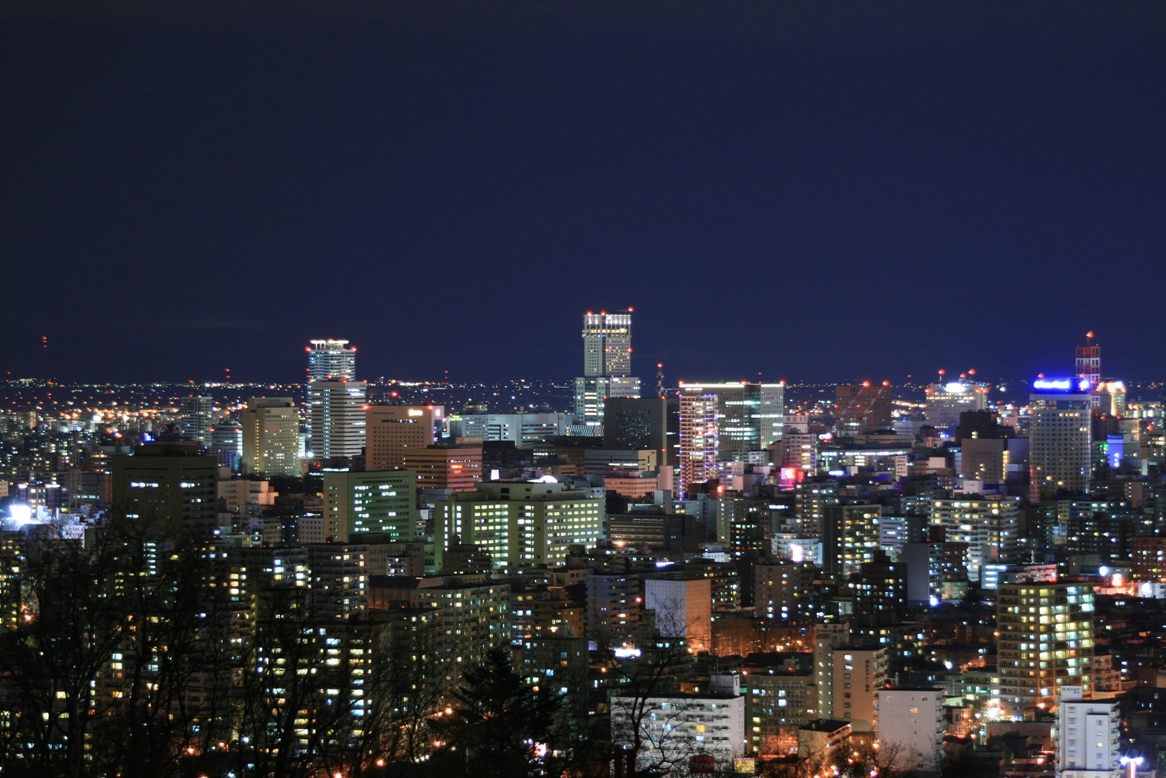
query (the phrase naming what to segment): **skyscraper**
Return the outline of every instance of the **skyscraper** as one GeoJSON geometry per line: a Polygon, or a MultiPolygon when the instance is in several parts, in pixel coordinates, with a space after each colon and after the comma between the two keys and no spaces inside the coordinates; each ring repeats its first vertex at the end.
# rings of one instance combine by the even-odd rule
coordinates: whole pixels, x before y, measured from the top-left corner
{"type": "Polygon", "coordinates": [[[663,456],[666,450],[666,401],[661,398],[610,398],[605,410],[604,449],[641,450],[655,450],[663,456]]]}
{"type": "Polygon", "coordinates": [[[680,491],[686,492],[691,484],[705,482],[718,477],[720,462],[779,462],[781,454],[779,449],[784,421],[784,385],[738,382],[713,384],[682,384],[680,388],[680,491]]]}
{"type": "Polygon", "coordinates": [[[194,440],[205,446],[209,446],[211,437],[210,430],[214,422],[214,418],[211,397],[191,395],[180,399],[180,424],[184,437],[189,440],[194,440]]]}
{"type": "Polygon", "coordinates": [[[339,457],[359,456],[365,444],[366,422],[364,407],[368,385],[361,381],[314,381],[309,384],[309,394],[312,450],[315,458],[323,460],[339,457]]]}
{"type": "Polygon", "coordinates": [[[630,376],[631,360],[631,309],[611,313],[603,312],[596,314],[589,312],[584,315],[582,333],[584,345],[584,375],[575,380],[575,422],[582,434],[601,435],[606,399],[610,397],[640,397],[640,380],[630,376]]]}
{"type": "Polygon", "coordinates": [[[631,309],[613,313],[602,312],[598,315],[590,312],[584,315],[582,334],[584,345],[584,375],[588,377],[604,376],[609,377],[630,375],[631,346],[631,309]]]}
{"type": "Polygon", "coordinates": [[[242,472],[269,476],[278,475],[297,477],[302,475],[298,457],[299,431],[299,422],[292,398],[250,398],[242,412],[242,472]]]}
{"type": "Polygon", "coordinates": [[[323,339],[325,340],[311,340],[308,350],[308,382],[326,381],[355,380],[355,347],[349,348],[347,340],[323,339]]]}
{"type": "Polygon", "coordinates": [[[1085,493],[1089,491],[1092,462],[1091,457],[1091,417],[1092,397],[1086,393],[1085,379],[1042,379],[1034,382],[1029,404],[1031,421],[1030,438],[1030,500],[1035,501],[1055,496],[1058,491],[1085,493]]]}

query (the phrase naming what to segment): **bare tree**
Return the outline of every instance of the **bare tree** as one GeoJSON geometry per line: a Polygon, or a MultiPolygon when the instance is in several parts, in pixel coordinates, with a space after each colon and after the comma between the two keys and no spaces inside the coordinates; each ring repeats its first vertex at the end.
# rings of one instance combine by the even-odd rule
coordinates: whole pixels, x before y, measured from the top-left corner
{"type": "Polygon", "coordinates": [[[18,625],[0,636],[0,680],[8,726],[0,728],[0,759],[13,774],[57,775],[78,778],[88,772],[88,750],[93,740],[94,726],[107,711],[107,702],[95,693],[112,654],[125,637],[129,622],[121,606],[121,588],[131,571],[112,533],[98,533],[89,546],[55,531],[31,539],[23,573],[24,610],[18,625]]]}
{"type": "Polygon", "coordinates": [[[605,641],[598,642],[603,666],[616,692],[611,698],[611,726],[616,776],[636,777],[656,774],[682,764],[690,754],[668,736],[674,722],[661,720],[655,709],[657,699],[678,689],[679,682],[692,669],[693,657],[681,635],[690,625],[683,624],[683,610],[678,603],[657,612],[655,621],[646,624],[638,641],[638,656],[623,656],[605,641]]]}

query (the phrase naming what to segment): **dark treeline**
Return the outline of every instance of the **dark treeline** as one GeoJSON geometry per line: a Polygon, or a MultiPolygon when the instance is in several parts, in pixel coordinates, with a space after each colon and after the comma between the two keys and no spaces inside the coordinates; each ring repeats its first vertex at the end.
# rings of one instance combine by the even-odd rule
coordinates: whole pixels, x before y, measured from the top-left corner
{"type": "Polygon", "coordinates": [[[289,571],[246,569],[224,544],[182,541],[160,523],[113,519],[79,537],[9,533],[3,545],[5,626],[0,635],[0,760],[5,776],[266,776],[400,776],[434,774],[461,776],[581,775],[608,762],[607,726],[576,707],[577,701],[530,688],[513,669],[509,651],[492,651],[482,667],[458,668],[452,655],[406,621],[343,606],[341,593],[289,571]]]}

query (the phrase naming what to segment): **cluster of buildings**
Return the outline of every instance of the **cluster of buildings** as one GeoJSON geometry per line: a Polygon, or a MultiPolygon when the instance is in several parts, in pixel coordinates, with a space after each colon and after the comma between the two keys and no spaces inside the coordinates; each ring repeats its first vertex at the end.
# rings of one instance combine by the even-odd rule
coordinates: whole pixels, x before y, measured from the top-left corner
{"type": "MultiPolygon", "coordinates": [[[[1093,335],[1078,351],[1072,377],[1037,379],[1025,406],[996,403],[974,372],[927,387],[923,401],[898,399],[885,382],[837,386],[830,401],[787,409],[784,383],[682,382],[646,398],[631,371],[631,311],[584,315],[584,375],[574,380],[574,410],[506,414],[369,402],[346,340],[311,341],[305,399],[254,396],[229,418],[206,397],[183,398],[170,437],[97,452],[61,482],[93,497],[73,512],[9,485],[0,590],[6,628],[37,617],[20,574],[44,529],[32,519],[51,514],[66,537],[85,544],[110,510],[142,523],[161,518],[181,526],[251,635],[262,635],[273,590],[314,592],[311,617],[322,642],[307,664],[378,645],[435,662],[418,677],[445,690],[492,648],[509,648],[520,676],[572,700],[580,715],[609,721],[612,769],[703,772],[723,768],[755,773],[798,764],[818,775],[899,770],[938,771],[951,760],[967,760],[978,774],[1082,778],[1155,770],[1166,747],[1166,451],[1159,404],[1128,404],[1121,381],[1103,379],[1093,335]]],[[[329,681],[332,701],[359,719],[373,702],[360,686],[368,666],[357,660],[346,679],[329,681]]],[[[301,727],[297,743],[310,755],[310,727],[301,727]]]]}

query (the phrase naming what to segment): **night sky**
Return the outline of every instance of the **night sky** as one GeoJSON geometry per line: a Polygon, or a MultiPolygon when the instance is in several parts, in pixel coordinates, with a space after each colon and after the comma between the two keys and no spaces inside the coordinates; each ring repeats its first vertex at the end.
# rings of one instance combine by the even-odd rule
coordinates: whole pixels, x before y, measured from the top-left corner
{"type": "Polygon", "coordinates": [[[581,314],[634,305],[634,367],[649,385],[660,360],[670,379],[901,380],[974,367],[985,377],[1072,371],[1072,348],[1092,328],[1103,348],[1103,372],[1132,380],[1166,379],[1166,3],[460,3],[327,3],[220,4],[88,10],[81,4],[7,3],[0,13],[0,144],[1,372],[72,380],[201,380],[295,380],[303,377],[305,343],[313,337],[346,337],[357,345],[360,376],[426,379],[570,378],[582,371],[581,314]]]}

